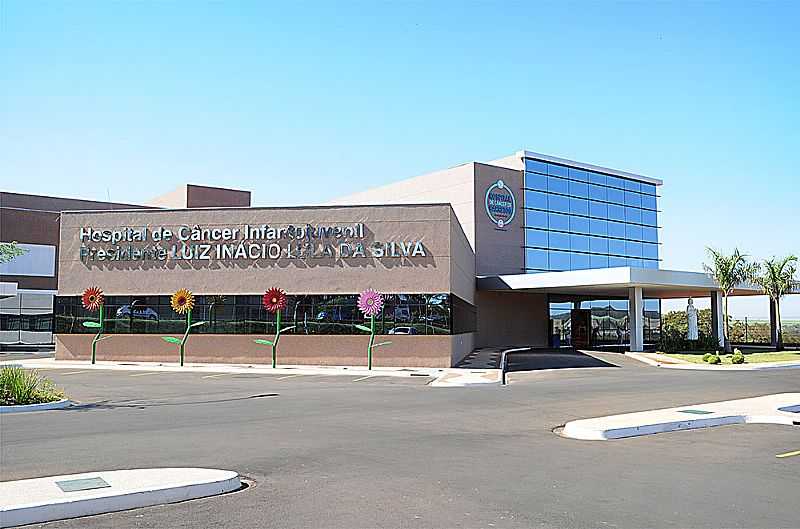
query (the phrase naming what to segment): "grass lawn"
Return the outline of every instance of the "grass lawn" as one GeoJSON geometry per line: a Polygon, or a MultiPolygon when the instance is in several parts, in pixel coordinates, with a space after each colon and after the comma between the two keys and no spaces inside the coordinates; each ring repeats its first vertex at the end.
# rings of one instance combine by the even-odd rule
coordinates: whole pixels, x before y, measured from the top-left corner
{"type": "MultiPolygon", "coordinates": [[[[749,353],[744,351],[745,363],[754,364],[759,363],[795,361],[800,361],[800,352],[785,351],[781,352],[755,352],[749,353]]],[[[659,353],[674,358],[700,364],[704,363],[702,359],[704,352],[690,354],[668,353],[659,353]]],[[[731,355],[721,355],[722,364],[732,364],[731,359],[731,355]]]]}

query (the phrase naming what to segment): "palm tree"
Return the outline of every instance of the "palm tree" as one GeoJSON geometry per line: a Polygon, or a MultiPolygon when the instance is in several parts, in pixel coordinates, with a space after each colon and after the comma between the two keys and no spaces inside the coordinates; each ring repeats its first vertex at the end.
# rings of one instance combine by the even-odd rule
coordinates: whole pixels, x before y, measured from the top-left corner
{"type": "Polygon", "coordinates": [[[708,246],[707,251],[712,261],[710,265],[705,263],[703,265],[704,270],[711,275],[715,282],[719,285],[723,295],[723,308],[724,312],[723,337],[724,349],[726,353],[731,352],[731,346],[729,342],[728,297],[739,284],[754,280],[758,270],[758,264],[747,262],[747,255],[741,254],[736,247],[731,255],[726,255],[708,246]]]}
{"type": "Polygon", "coordinates": [[[794,278],[797,268],[798,258],[792,254],[780,259],[775,258],[764,260],[755,281],[770,298],[775,307],[777,338],[776,351],[783,350],[783,340],[780,311],[780,297],[800,287],[800,282],[794,278]]]}

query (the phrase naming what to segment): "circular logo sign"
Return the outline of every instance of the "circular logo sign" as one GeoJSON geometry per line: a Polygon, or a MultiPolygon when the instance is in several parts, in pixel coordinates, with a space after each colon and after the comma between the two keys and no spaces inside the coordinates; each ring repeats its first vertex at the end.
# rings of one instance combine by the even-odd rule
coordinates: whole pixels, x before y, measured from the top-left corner
{"type": "Polygon", "coordinates": [[[514,195],[502,180],[498,180],[487,189],[485,197],[485,210],[490,220],[499,228],[503,228],[513,220],[516,210],[516,205],[514,195]]]}

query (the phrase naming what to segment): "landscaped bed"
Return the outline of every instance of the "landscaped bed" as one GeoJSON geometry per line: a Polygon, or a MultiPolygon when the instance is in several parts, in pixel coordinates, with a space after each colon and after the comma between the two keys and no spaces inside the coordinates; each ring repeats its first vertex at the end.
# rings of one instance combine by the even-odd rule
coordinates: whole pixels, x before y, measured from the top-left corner
{"type": "MultiPolygon", "coordinates": [[[[773,362],[781,362],[800,361],[800,352],[790,351],[775,352],[773,351],[743,351],[745,360],[744,364],[768,363],[773,362]]],[[[660,354],[688,362],[701,364],[706,363],[703,358],[704,351],[691,353],[668,353],[658,352],[660,354]]],[[[728,354],[720,354],[721,364],[732,364],[732,355],[728,354]]]]}
{"type": "Polygon", "coordinates": [[[0,368],[0,406],[19,406],[55,402],[65,399],[64,392],[56,387],[50,380],[42,376],[34,370],[26,370],[16,366],[0,368]]]}

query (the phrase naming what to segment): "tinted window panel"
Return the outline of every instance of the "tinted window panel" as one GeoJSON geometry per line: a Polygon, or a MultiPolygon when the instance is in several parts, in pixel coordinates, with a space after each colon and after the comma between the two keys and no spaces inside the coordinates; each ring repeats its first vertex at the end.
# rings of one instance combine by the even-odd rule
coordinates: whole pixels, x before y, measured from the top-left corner
{"type": "Polygon", "coordinates": [[[612,237],[616,237],[623,238],[625,237],[625,225],[624,223],[609,221],[608,224],[608,235],[612,237]]]}
{"type": "Polygon", "coordinates": [[[551,232],[549,235],[549,247],[553,249],[570,250],[570,235],[565,233],[551,232]]]}
{"type": "Polygon", "coordinates": [[[538,190],[545,191],[547,190],[547,177],[536,173],[525,172],[525,187],[538,190]]]}
{"type": "Polygon", "coordinates": [[[624,192],[625,205],[630,206],[641,207],[641,198],[643,196],[638,193],[633,192],[629,191],[624,192]]]}
{"type": "Polygon", "coordinates": [[[621,240],[613,239],[608,239],[609,250],[609,254],[614,254],[620,256],[625,255],[625,241],[621,240]]]}
{"type": "Polygon", "coordinates": [[[570,246],[571,250],[589,252],[589,237],[585,235],[578,235],[574,234],[570,236],[570,246]]]}
{"type": "Polygon", "coordinates": [[[589,219],[581,217],[570,217],[570,231],[578,233],[586,234],[590,233],[589,226],[589,219]]]}
{"type": "Polygon", "coordinates": [[[558,176],[566,178],[568,177],[568,171],[567,167],[562,166],[553,164],[548,164],[548,175],[558,176]]]}
{"type": "Polygon", "coordinates": [[[525,198],[525,207],[531,208],[542,209],[548,209],[548,195],[543,192],[526,190],[524,194],[525,198]]]}
{"type": "Polygon", "coordinates": [[[550,229],[555,230],[569,231],[569,218],[567,215],[552,213],[548,214],[549,220],[549,225],[550,229]]]}
{"type": "Polygon", "coordinates": [[[570,213],[570,199],[567,197],[556,195],[551,194],[549,197],[549,210],[562,213],[570,213]]]}
{"type": "Polygon", "coordinates": [[[658,241],[657,229],[650,227],[643,227],[642,230],[643,235],[642,240],[649,242],[657,243],[658,241]]]}
{"type": "Polygon", "coordinates": [[[607,188],[602,186],[594,185],[589,185],[589,197],[596,200],[605,201],[607,200],[607,188]]]}
{"type": "Polygon", "coordinates": [[[590,264],[591,268],[607,268],[609,265],[609,257],[604,255],[590,255],[590,264]]]}
{"type": "Polygon", "coordinates": [[[625,241],[625,255],[633,257],[642,257],[642,243],[638,242],[630,241],[625,241]]]}
{"type": "Polygon", "coordinates": [[[657,210],[657,200],[655,196],[642,195],[642,207],[653,210],[657,210]]]}
{"type": "Polygon", "coordinates": [[[588,172],[589,182],[595,184],[606,185],[606,175],[601,174],[592,172],[588,172]]]}
{"type": "Polygon", "coordinates": [[[530,246],[547,247],[548,243],[548,232],[540,230],[525,229],[525,245],[530,246]]]}
{"type": "Polygon", "coordinates": [[[549,253],[549,266],[550,270],[559,271],[563,271],[570,270],[570,255],[568,252],[552,251],[552,249],[549,253]]]}
{"type": "Polygon", "coordinates": [[[575,253],[570,256],[571,265],[570,266],[572,270],[581,270],[590,268],[590,264],[589,255],[585,254],[579,254],[575,253]]]}
{"type": "Polygon", "coordinates": [[[642,246],[642,256],[646,258],[653,259],[658,259],[658,245],[650,243],[644,243],[642,246]]]}
{"type": "Polygon", "coordinates": [[[658,269],[658,261],[650,260],[644,260],[643,263],[643,268],[652,269],[658,269]]]}
{"type": "Polygon", "coordinates": [[[625,227],[626,238],[636,240],[638,241],[642,239],[642,227],[637,225],[627,224],[625,227]]]}
{"type": "Polygon", "coordinates": [[[608,235],[608,222],[604,220],[590,219],[590,233],[594,235],[608,235]]]}
{"type": "Polygon", "coordinates": [[[529,227],[544,228],[548,228],[548,214],[541,211],[537,211],[525,210],[525,225],[529,227]]]}
{"type": "Polygon", "coordinates": [[[608,188],[607,191],[607,201],[618,204],[624,204],[624,191],[608,188]]]}
{"type": "Polygon", "coordinates": [[[570,195],[575,197],[588,198],[588,184],[581,182],[570,181],[569,183],[570,195]]]}
{"type": "Polygon", "coordinates": [[[548,183],[548,191],[555,193],[568,194],[569,186],[569,181],[558,178],[552,177],[548,177],[547,181],[548,183]]]}
{"type": "Polygon", "coordinates": [[[647,210],[642,210],[642,224],[650,226],[657,226],[657,214],[655,211],[647,210]]]}
{"type": "Polygon", "coordinates": [[[526,268],[548,269],[548,252],[545,250],[530,249],[526,249],[526,268]]]}
{"type": "Polygon", "coordinates": [[[532,171],[547,174],[547,164],[539,161],[527,159],[525,161],[525,171],[532,171]]]}
{"type": "Polygon", "coordinates": [[[590,237],[590,251],[596,253],[601,253],[605,254],[609,253],[609,240],[605,238],[592,236],[594,237],[590,237]]]}
{"type": "Polygon", "coordinates": [[[627,179],[624,181],[625,185],[625,189],[629,191],[634,191],[638,192],[641,191],[641,183],[637,181],[631,180],[627,180],[627,179]]]}
{"type": "Polygon", "coordinates": [[[640,224],[642,221],[642,210],[637,208],[625,206],[625,219],[627,222],[640,224]]]}
{"type": "Polygon", "coordinates": [[[610,220],[625,221],[625,210],[624,206],[620,206],[612,204],[608,204],[608,217],[610,220]]]}
{"type": "Polygon", "coordinates": [[[607,204],[599,202],[591,201],[589,203],[589,216],[596,217],[604,219],[607,218],[608,212],[607,204]]]}
{"type": "Polygon", "coordinates": [[[624,257],[610,256],[609,259],[609,267],[623,267],[628,266],[628,259],[624,257]]]}
{"type": "Polygon", "coordinates": [[[617,177],[611,176],[607,176],[607,185],[611,187],[619,188],[620,189],[624,189],[625,185],[623,179],[617,177]]]}
{"type": "Polygon", "coordinates": [[[588,200],[579,198],[570,198],[570,212],[574,214],[585,215],[589,214],[588,204],[588,200]]]}
{"type": "Polygon", "coordinates": [[[583,182],[588,182],[588,175],[586,171],[581,170],[573,168],[569,168],[569,178],[583,182]]]}
{"type": "Polygon", "coordinates": [[[646,194],[649,195],[656,195],[656,186],[652,184],[645,183],[641,183],[641,192],[646,194]]]}

